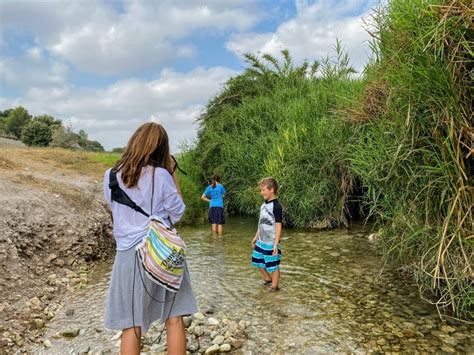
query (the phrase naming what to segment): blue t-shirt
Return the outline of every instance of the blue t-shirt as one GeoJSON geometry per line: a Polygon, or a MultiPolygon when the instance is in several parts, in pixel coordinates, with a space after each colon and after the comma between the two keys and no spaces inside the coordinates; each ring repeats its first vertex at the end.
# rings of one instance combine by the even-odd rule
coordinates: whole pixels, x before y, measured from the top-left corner
{"type": "Polygon", "coordinates": [[[210,197],[210,207],[224,207],[223,196],[224,195],[226,191],[223,185],[219,184],[215,184],[217,185],[213,188],[210,184],[204,192],[204,196],[210,197]]]}

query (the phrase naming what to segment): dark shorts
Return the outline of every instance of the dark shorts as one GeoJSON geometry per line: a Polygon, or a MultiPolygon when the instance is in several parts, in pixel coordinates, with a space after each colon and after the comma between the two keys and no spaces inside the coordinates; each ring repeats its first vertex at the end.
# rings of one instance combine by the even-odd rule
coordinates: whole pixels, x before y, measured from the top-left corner
{"type": "Polygon", "coordinates": [[[223,207],[210,207],[209,209],[208,216],[208,220],[210,224],[225,224],[224,209],[223,207]]]}

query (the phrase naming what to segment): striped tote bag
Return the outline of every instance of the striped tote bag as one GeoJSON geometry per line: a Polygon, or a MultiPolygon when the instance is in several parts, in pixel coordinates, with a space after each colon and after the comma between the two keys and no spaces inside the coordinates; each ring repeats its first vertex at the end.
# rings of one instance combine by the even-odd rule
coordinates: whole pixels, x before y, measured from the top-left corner
{"type": "Polygon", "coordinates": [[[175,292],[179,290],[183,277],[185,258],[185,243],[174,227],[169,227],[159,218],[155,216],[150,216],[147,234],[143,240],[136,248],[145,272],[152,281],[164,287],[171,292],[175,292]]]}

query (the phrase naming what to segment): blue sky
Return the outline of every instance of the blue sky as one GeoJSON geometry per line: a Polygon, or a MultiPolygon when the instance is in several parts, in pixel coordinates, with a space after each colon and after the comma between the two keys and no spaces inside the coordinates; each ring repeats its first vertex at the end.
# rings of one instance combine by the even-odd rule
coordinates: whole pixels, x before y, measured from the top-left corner
{"type": "Polygon", "coordinates": [[[180,0],[71,0],[0,0],[0,110],[23,105],[34,115],[49,114],[61,119],[75,130],[84,129],[92,139],[98,140],[108,149],[126,144],[128,138],[140,123],[152,120],[162,123],[168,130],[174,151],[182,141],[193,142],[197,128],[195,121],[204,108],[207,100],[219,91],[226,80],[244,70],[242,56],[244,52],[279,54],[281,49],[288,48],[296,62],[318,59],[330,52],[336,38],[340,38],[351,56],[353,65],[360,71],[368,58],[368,35],[361,22],[376,4],[373,0],[344,0],[290,1],[210,0],[202,1],[180,0]]]}

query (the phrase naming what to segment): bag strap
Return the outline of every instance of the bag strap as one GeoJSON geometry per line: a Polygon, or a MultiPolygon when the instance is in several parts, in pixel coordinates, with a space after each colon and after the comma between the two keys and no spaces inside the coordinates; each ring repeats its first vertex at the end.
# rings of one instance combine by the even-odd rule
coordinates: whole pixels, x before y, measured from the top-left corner
{"type": "Polygon", "coordinates": [[[151,203],[150,214],[152,217],[153,213],[153,201],[155,186],[155,167],[153,167],[152,180],[152,186],[151,203]]]}
{"type": "MultiPolygon", "coordinates": [[[[121,204],[125,205],[142,214],[149,218],[149,215],[139,206],[120,188],[116,175],[117,173],[111,169],[109,176],[109,187],[111,190],[111,200],[121,204]]],[[[153,186],[154,188],[154,181],[153,186]]],[[[153,193],[152,196],[153,199],[153,193]]]]}

